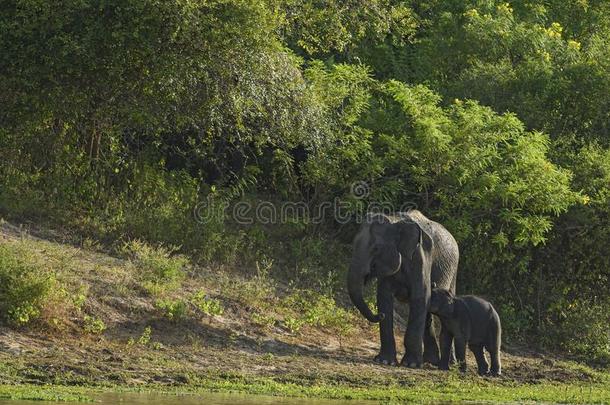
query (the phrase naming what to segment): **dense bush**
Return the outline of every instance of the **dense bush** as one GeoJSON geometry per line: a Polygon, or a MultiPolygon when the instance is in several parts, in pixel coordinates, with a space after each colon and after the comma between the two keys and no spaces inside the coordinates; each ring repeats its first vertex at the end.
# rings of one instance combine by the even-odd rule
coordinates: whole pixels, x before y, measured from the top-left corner
{"type": "Polygon", "coordinates": [[[46,271],[37,263],[28,259],[27,250],[20,249],[17,244],[6,244],[0,243],[0,313],[3,320],[15,325],[24,325],[39,318],[44,306],[48,304],[49,299],[54,294],[55,280],[52,274],[46,271]]]}
{"type": "Polygon", "coordinates": [[[166,248],[162,246],[154,247],[137,240],[133,240],[128,242],[122,247],[122,251],[131,259],[137,269],[144,288],[152,294],[158,294],[178,288],[186,275],[186,266],[190,263],[186,257],[178,255],[172,255],[175,250],[166,248]]]}
{"type": "MultiPolygon", "coordinates": [[[[234,266],[261,277],[260,269],[296,288],[309,287],[340,299],[354,221],[371,204],[417,207],[446,225],[458,238],[462,253],[459,290],[487,295],[504,315],[508,340],[526,338],[554,348],[562,345],[574,353],[603,358],[607,352],[608,286],[610,267],[605,251],[610,241],[610,127],[610,22],[608,2],[543,0],[509,3],[502,1],[325,1],[312,4],[300,1],[211,0],[206,2],[164,1],[62,1],[50,3],[4,1],[0,15],[0,199],[0,214],[66,225],[106,242],[137,239],[147,242],[127,249],[152,293],[180,283],[185,264],[171,251],[148,248],[160,244],[176,246],[197,261],[234,266]],[[331,210],[316,224],[311,217],[294,217],[280,224],[238,223],[230,213],[235,202],[299,202],[310,208],[335,200],[344,203],[341,222],[331,210]],[[362,199],[352,193],[353,184],[365,184],[368,192],[362,199]],[[579,318],[582,334],[576,343],[573,328],[579,318]]],[[[264,295],[267,287],[245,293],[264,295]]]]}

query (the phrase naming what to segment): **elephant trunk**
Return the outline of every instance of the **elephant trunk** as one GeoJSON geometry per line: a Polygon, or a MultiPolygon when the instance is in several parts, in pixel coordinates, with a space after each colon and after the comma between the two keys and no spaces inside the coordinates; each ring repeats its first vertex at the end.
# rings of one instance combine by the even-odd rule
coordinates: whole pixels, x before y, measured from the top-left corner
{"type": "Polygon", "coordinates": [[[348,291],[351,301],[363,316],[369,321],[375,323],[379,322],[384,318],[384,314],[373,314],[363,297],[365,274],[361,265],[360,266],[352,263],[349,270],[348,279],[348,291]]]}

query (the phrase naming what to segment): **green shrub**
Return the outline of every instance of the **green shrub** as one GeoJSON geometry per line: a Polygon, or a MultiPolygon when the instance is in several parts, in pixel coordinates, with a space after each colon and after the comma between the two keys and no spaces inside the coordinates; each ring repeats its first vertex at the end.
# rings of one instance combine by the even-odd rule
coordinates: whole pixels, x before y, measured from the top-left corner
{"type": "Polygon", "coordinates": [[[101,334],[106,330],[106,326],[104,322],[100,319],[88,315],[84,315],[84,324],[83,329],[86,333],[95,334],[101,334]]]}
{"type": "Polygon", "coordinates": [[[523,339],[531,333],[532,323],[533,325],[532,315],[534,311],[532,307],[526,304],[523,308],[518,308],[516,303],[501,303],[496,307],[501,318],[504,341],[516,342],[523,341],[523,339]]]}
{"type": "Polygon", "coordinates": [[[340,337],[347,335],[353,328],[353,318],[351,313],[337,305],[334,299],[328,296],[309,290],[299,290],[290,295],[282,301],[281,305],[285,311],[297,313],[296,317],[287,316],[283,323],[291,332],[295,333],[304,325],[309,325],[313,327],[327,328],[336,331],[340,337]]]}
{"type": "Polygon", "coordinates": [[[181,255],[174,255],[176,248],[167,248],[162,246],[154,247],[138,240],[132,240],[123,246],[122,251],[132,260],[139,272],[142,282],[144,288],[153,295],[158,295],[166,291],[170,291],[179,287],[186,274],[185,271],[190,262],[187,258],[181,255]]]}
{"type": "Polygon", "coordinates": [[[150,343],[152,334],[152,330],[150,326],[147,326],[144,330],[140,336],[137,341],[138,344],[144,346],[150,343]]]}
{"type": "Polygon", "coordinates": [[[131,235],[142,240],[170,245],[180,245],[190,249],[198,247],[203,243],[202,236],[193,217],[193,208],[197,204],[198,190],[196,179],[181,171],[167,172],[159,165],[146,161],[131,173],[131,192],[127,194],[121,194],[115,199],[110,198],[108,206],[101,214],[102,221],[96,224],[99,228],[111,227],[112,232],[122,235],[131,235]]]}
{"type": "Polygon", "coordinates": [[[304,325],[305,321],[302,319],[295,317],[290,316],[286,316],[282,322],[282,323],[292,334],[299,332],[302,326],[304,325]]]}
{"type": "Polygon", "coordinates": [[[205,292],[201,291],[198,291],[191,296],[191,303],[203,313],[209,316],[221,315],[224,313],[224,309],[220,301],[216,299],[210,298],[206,296],[205,292]]]}
{"type": "Polygon", "coordinates": [[[332,296],[335,292],[344,290],[345,270],[346,257],[351,253],[349,245],[340,241],[318,236],[314,237],[309,236],[295,238],[288,243],[290,249],[289,253],[290,257],[295,263],[295,267],[284,275],[289,280],[298,288],[313,289],[332,296]],[[329,250],[335,253],[329,256],[329,250]]]}
{"type": "Polygon", "coordinates": [[[254,311],[254,312],[251,313],[251,321],[255,324],[263,327],[267,329],[271,328],[275,323],[276,321],[275,317],[254,311]]]}
{"type": "Polygon", "coordinates": [[[56,281],[53,274],[49,272],[38,263],[29,259],[30,254],[21,244],[0,244],[0,315],[12,325],[24,325],[40,317],[43,308],[56,289],[56,281]]]}
{"type": "Polygon", "coordinates": [[[580,358],[606,366],[610,366],[610,302],[605,303],[586,301],[567,302],[563,299],[561,304],[555,307],[560,309],[558,315],[546,333],[542,334],[545,344],[550,347],[561,349],[580,358]]]}
{"type": "Polygon", "coordinates": [[[83,307],[87,300],[87,296],[86,294],[81,292],[81,293],[76,294],[71,297],[72,301],[72,303],[77,311],[82,311],[83,307]]]}
{"type": "Polygon", "coordinates": [[[34,186],[41,176],[40,174],[32,174],[9,167],[2,167],[0,164],[0,184],[3,184],[0,188],[0,211],[18,217],[36,217],[40,216],[46,207],[45,193],[34,186]]]}
{"type": "Polygon", "coordinates": [[[148,345],[150,343],[152,334],[152,330],[150,326],[146,326],[142,333],[138,338],[137,340],[133,337],[128,340],[127,346],[130,347],[135,345],[144,346],[148,345]]]}
{"type": "Polygon", "coordinates": [[[186,318],[188,311],[188,307],[187,302],[181,299],[160,299],[155,302],[155,307],[160,310],[163,316],[168,319],[172,321],[177,321],[186,318]]]}
{"type": "Polygon", "coordinates": [[[341,326],[344,324],[349,322],[349,314],[342,308],[338,307],[333,299],[329,297],[320,295],[312,303],[306,312],[306,317],[307,323],[317,326],[336,328],[341,326]]]}

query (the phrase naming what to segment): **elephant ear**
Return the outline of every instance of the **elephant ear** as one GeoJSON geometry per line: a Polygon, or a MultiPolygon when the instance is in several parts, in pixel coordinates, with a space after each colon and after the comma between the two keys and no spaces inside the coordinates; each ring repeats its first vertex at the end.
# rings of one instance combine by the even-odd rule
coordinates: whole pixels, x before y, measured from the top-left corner
{"type": "Polygon", "coordinates": [[[420,261],[425,258],[428,261],[433,248],[433,241],[430,235],[426,232],[415,222],[404,222],[399,224],[401,231],[399,250],[405,253],[405,259],[411,262],[415,260],[420,261]]]}
{"type": "Polygon", "coordinates": [[[423,229],[419,228],[420,230],[419,238],[418,242],[410,256],[411,264],[415,267],[421,266],[424,272],[429,271],[432,263],[431,256],[432,251],[433,247],[433,241],[429,234],[424,231],[423,229]]]}
{"type": "Polygon", "coordinates": [[[411,294],[412,298],[419,296],[424,297],[428,301],[431,291],[430,276],[432,261],[431,255],[433,251],[434,243],[430,235],[414,221],[405,221],[397,224],[400,229],[400,238],[399,251],[402,252],[403,259],[412,289],[411,294]]]}

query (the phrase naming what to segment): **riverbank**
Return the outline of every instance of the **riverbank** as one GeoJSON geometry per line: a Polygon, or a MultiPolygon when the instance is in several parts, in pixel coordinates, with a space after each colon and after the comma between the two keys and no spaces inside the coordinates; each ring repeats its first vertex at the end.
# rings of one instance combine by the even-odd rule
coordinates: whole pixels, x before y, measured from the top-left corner
{"type": "MultiPolygon", "coordinates": [[[[341,304],[308,291],[298,291],[274,283],[265,277],[264,269],[253,275],[244,275],[233,269],[201,268],[181,257],[140,244],[131,243],[111,254],[91,241],[61,241],[54,233],[30,232],[5,222],[1,227],[0,244],[5,255],[18,252],[16,263],[49,275],[53,283],[39,317],[34,322],[0,327],[0,397],[81,401],[91,397],[91,392],[124,390],[197,394],[212,391],[314,398],[365,399],[388,401],[532,401],[588,403],[610,403],[610,378],[608,372],[521,347],[505,346],[503,354],[504,377],[495,379],[475,376],[473,358],[469,357],[470,371],[466,374],[441,372],[430,367],[420,370],[381,366],[371,362],[377,348],[377,330],[341,304]]],[[[404,329],[399,307],[397,332],[399,347],[404,329]]]]}
{"type": "Polygon", "coordinates": [[[543,382],[536,384],[507,384],[466,377],[453,373],[442,383],[421,380],[403,381],[403,385],[375,386],[359,386],[319,384],[310,386],[304,386],[297,383],[279,382],[269,378],[242,378],[237,376],[233,379],[223,376],[218,379],[200,380],[198,384],[172,386],[152,385],[130,386],[81,386],[73,387],[57,385],[36,385],[0,386],[0,399],[78,402],[91,402],[108,393],[136,393],[157,395],[204,397],[210,393],[228,393],[252,396],[273,396],[295,398],[380,401],[384,403],[397,403],[478,402],[521,403],[525,402],[606,404],[610,402],[610,392],[607,379],[591,383],[561,383],[543,382]]]}

